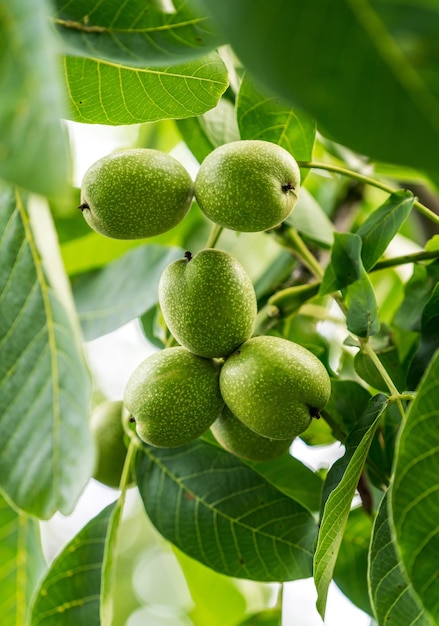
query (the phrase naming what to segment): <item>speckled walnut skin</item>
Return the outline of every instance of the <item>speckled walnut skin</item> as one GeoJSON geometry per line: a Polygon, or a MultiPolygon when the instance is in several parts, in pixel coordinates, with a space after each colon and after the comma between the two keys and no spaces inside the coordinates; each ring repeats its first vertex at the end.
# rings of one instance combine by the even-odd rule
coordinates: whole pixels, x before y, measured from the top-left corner
{"type": "Polygon", "coordinates": [[[318,358],[305,348],[288,340],[272,336],[259,336],[249,340],[227,359],[222,368],[220,376],[220,388],[224,401],[237,418],[258,434],[274,439],[283,439],[294,438],[306,430],[318,410],[324,407],[329,399],[331,391],[330,379],[325,368],[318,358]]]}
{"type": "Polygon", "coordinates": [[[251,232],[268,230],[280,224],[290,215],[297,201],[300,183],[300,170],[293,156],[279,145],[270,142],[257,140],[243,140],[222,145],[207,156],[202,163],[195,181],[195,196],[201,209],[209,219],[222,226],[236,231],[251,232]]]}
{"type": "Polygon", "coordinates": [[[220,413],[224,405],[219,388],[219,377],[220,365],[215,361],[201,358],[181,347],[175,347],[162,350],[145,359],[134,371],[128,381],[124,394],[124,402],[127,409],[135,419],[137,435],[145,442],[156,447],[172,448],[182,446],[196,439],[208,429],[220,413]]]}
{"type": "Polygon", "coordinates": [[[159,301],[164,318],[169,329],[179,343],[196,354],[208,358],[216,358],[227,356],[252,335],[257,312],[256,296],[251,280],[242,265],[230,254],[220,250],[207,248],[192,256],[187,254],[184,258],[171,263],[164,271],[159,282],[159,301]]]}
{"type": "Polygon", "coordinates": [[[170,155],[158,150],[140,148],[124,150],[105,156],[93,164],[84,175],[81,187],[81,209],[85,219],[92,229],[108,237],[118,239],[139,239],[152,237],[168,231],[175,226],[185,217],[193,198],[193,182],[183,165],[170,155]]]}

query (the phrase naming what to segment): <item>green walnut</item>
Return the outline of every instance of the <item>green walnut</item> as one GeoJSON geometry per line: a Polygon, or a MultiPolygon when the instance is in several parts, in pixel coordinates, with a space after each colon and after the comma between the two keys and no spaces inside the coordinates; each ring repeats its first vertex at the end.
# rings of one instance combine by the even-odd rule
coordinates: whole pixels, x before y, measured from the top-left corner
{"type": "Polygon", "coordinates": [[[96,461],[93,474],[93,478],[106,485],[113,488],[119,487],[127,451],[125,443],[125,436],[123,424],[124,412],[123,401],[105,401],[96,406],[92,413],[90,420],[90,428],[95,443],[96,453],[96,461]]]}
{"type": "Polygon", "coordinates": [[[207,156],[202,163],[195,180],[195,197],[201,209],[209,219],[222,226],[236,231],[251,232],[267,230],[275,227],[285,220],[291,213],[297,201],[300,182],[300,171],[296,161],[292,155],[279,145],[259,140],[243,140],[222,145],[207,156]]]}
{"type": "Polygon", "coordinates": [[[302,346],[282,338],[271,336],[258,336],[250,339],[226,360],[222,368],[220,378],[220,388],[224,401],[237,418],[252,430],[262,436],[274,439],[292,439],[306,430],[313,417],[318,417],[319,410],[325,406],[329,399],[331,390],[330,380],[326,369],[318,358],[302,346]]]}
{"type": "Polygon", "coordinates": [[[284,440],[266,438],[259,435],[243,424],[226,406],[223,410],[221,414],[211,426],[211,432],[224,449],[241,458],[251,461],[260,462],[274,460],[287,452],[292,442],[291,438],[284,440]]]}
{"type": "Polygon", "coordinates": [[[221,250],[206,248],[193,256],[189,253],[183,258],[173,262],[164,270],[159,283],[159,301],[165,322],[178,343],[197,355],[208,358],[216,358],[228,355],[252,335],[257,312],[256,296],[251,280],[242,265],[231,255],[221,250]]]}
{"type": "Polygon", "coordinates": [[[182,347],[172,347],[155,353],[143,361],[134,371],[129,379],[124,392],[125,405],[135,422],[137,435],[145,442],[153,446],[165,448],[179,447],[196,439],[208,429],[221,411],[224,404],[219,389],[220,364],[213,360],[201,358],[182,347]]]}
{"type": "Polygon", "coordinates": [[[137,239],[153,237],[169,230],[175,226],[185,217],[193,198],[193,182],[183,165],[170,155],[159,150],[139,148],[123,150],[106,156],[95,162],[85,173],[81,188],[81,209],[84,217],[92,229],[108,237],[119,239],[137,239]]]}

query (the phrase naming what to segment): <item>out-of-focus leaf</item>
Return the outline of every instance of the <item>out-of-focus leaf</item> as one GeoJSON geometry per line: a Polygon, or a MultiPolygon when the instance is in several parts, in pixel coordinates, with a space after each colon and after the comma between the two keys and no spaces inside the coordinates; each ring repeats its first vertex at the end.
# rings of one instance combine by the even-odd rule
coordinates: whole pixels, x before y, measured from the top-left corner
{"type": "Polygon", "coordinates": [[[98,270],[74,277],[72,282],[75,301],[85,340],[89,341],[114,330],[143,314],[158,302],[158,282],[163,271],[171,262],[183,256],[183,251],[179,248],[150,245],[143,245],[127,252],[123,256],[98,270]]]}
{"type": "Polygon", "coordinates": [[[30,626],[59,626],[60,622],[66,625],[87,624],[87,626],[100,626],[99,612],[101,581],[101,571],[107,530],[114,504],[110,504],[86,525],[68,544],[53,562],[40,586],[32,607],[32,614],[30,626]]]}
{"type": "Polygon", "coordinates": [[[332,245],[334,237],[334,226],[318,202],[309,192],[305,187],[301,187],[298,201],[291,215],[287,218],[286,222],[298,230],[306,238],[326,248],[332,245]]]}
{"type": "Polygon", "coordinates": [[[62,52],[73,56],[90,57],[136,67],[155,66],[170,63],[180,63],[203,55],[221,44],[221,40],[206,17],[200,15],[193,10],[191,3],[184,0],[173,0],[173,11],[166,10],[158,3],[151,0],[130,0],[129,5],[124,5],[122,10],[119,0],[112,0],[104,2],[83,0],[67,3],[62,0],[57,0],[53,21],[60,36],[62,52]]]}
{"type": "Polygon", "coordinates": [[[235,106],[226,98],[221,98],[216,106],[205,113],[197,117],[181,119],[177,121],[178,128],[186,143],[196,158],[201,163],[208,154],[216,148],[226,143],[239,140],[240,135],[236,120],[235,106]]]}
{"type": "Polygon", "coordinates": [[[64,111],[55,58],[56,43],[48,23],[48,3],[44,0],[1,0],[0,7],[0,177],[24,188],[45,195],[52,195],[65,191],[69,172],[67,136],[61,124],[64,111]]]}
{"type": "Polygon", "coordinates": [[[435,172],[437,168],[437,146],[439,139],[439,106],[438,57],[436,33],[439,27],[439,16],[434,3],[368,2],[361,0],[335,3],[331,0],[324,0],[317,5],[306,0],[271,0],[242,0],[238,3],[233,0],[202,0],[202,4],[210,13],[249,72],[269,89],[292,105],[299,107],[315,118],[321,131],[335,141],[378,160],[406,165],[435,172]],[[365,75],[374,78],[365,81],[365,75]]]}
{"type": "Polygon", "coordinates": [[[324,619],[328,589],[333,576],[334,569],[351,506],[352,499],[356,490],[379,419],[385,408],[387,401],[386,395],[380,394],[372,398],[366,411],[359,422],[346,440],[346,451],[344,456],[335,462],[328,473],[324,486],[322,501],[323,512],[314,560],[314,578],[318,594],[317,603],[317,608],[323,620],[324,619]]]}
{"type": "Polygon", "coordinates": [[[298,503],[282,493],[234,456],[209,443],[199,440],[192,444],[174,449],[161,449],[144,446],[137,468],[137,481],[147,514],[162,535],[190,556],[219,572],[231,576],[263,581],[282,581],[311,576],[312,554],[317,528],[312,515],[298,503]]]}
{"type": "Polygon", "coordinates": [[[215,572],[201,563],[189,557],[174,546],[173,550],[183,571],[195,607],[190,612],[190,616],[194,624],[201,626],[205,624],[211,626],[235,626],[239,618],[244,615],[246,608],[246,599],[232,578],[215,572]]]}
{"type": "Polygon", "coordinates": [[[430,614],[434,622],[439,622],[439,583],[437,558],[431,558],[439,552],[439,537],[437,521],[439,514],[438,482],[439,466],[439,352],[438,352],[425,373],[417,390],[417,394],[409,409],[407,418],[403,425],[396,450],[396,458],[394,472],[394,480],[391,490],[391,511],[398,550],[406,573],[425,610],[430,614]]]}
{"type": "Polygon", "coordinates": [[[34,519],[17,512],[8,505],[4,498],[0,495],[0,609],[2,626],[15,626],[26,623],[30,602],[38,583],[46,568],[46,565],[40,541],[39,523],[34,519]]]}
{"type": "Polygon", "coordinates": [[[0,256],[0,480],[2,491],[22,510],[42,518],[48,518],[57,510],[67,514],[71,511],[92,472],[94,459],[92,442],[88,427],[91,393],[89,376],[75,327],[75,320],[60,286],[63,276],[62,267],[55,257],[45,258],[53,234],[51,222],[46,220],[45,206],[39,205],[36,218],[30,223],[27,205],[23,197],[8,187],[0,187],[0,231],[1,235],[0,256]],[[36,237],[37,227],[43,225],[45,250],[39,249],[36,237]]]}
{"type": "Polygon", "coordinates": [[[110,125],[136,124],[159,120],[190,117],[202,114],[215,106],[228,84],[227,72],[224,64],[217,53],[212,53],[205,58],[183,64],[157,68],[144,67],[138,68],[123,66],[106,61],[77,57],[64,57],[65,81],[71,108],[71,117],[74,121],[110,125]]]}
{"type": "Polygon", "coordinates": [[[374,525],[369,554],[369,565],[370,597],[376,619],[379,625],[395,625],[404,624],[408,626],[434,626],[433,622],[423,608],[412,586],[408,581],[398,556],[396,543],[392,533],[388,515],[388,492],[383,498],[374,525]]]}

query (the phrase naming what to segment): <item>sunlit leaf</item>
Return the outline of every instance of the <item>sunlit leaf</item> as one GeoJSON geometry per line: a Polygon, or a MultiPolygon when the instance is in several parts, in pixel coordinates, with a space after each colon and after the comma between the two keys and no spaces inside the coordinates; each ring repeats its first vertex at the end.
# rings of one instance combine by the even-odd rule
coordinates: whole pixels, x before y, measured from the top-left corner
{"type": "Polygon", "coordinates": [[[44,573],[46,566],[41,546],[38,522],[34,519],[17,512],[8,505],[4,498],[0,495],[0,609],[2,626],[15,626],[26,623],[31,598],[41,577],[44,573]]]}
{"type": "MultiPolygon", "coordinates": [[[[49,278],[35,239],[35,230],[30,222],[25,199],[8,188],[2,187],[0,191],[0,304],[0,484],[5,494],[19,507],[25,511],[43,518],[50,517],[55,511],[70,512],[89,478],[93,467],[93,450],[88,425],[90,397],[90,379],[70,314],[60,299],[61,293],[57,285],[53,284],[53,266],[49,278]]],[[[49,221],[44,235],[46,247],[51,237],[49,221]]],[[[38,223],[44,223],[43,207],[39,205],[38,223]]]]}
{"type": "Polygon", "coordinates": [[[240,88],[237,101],[237,118],[242,139],[255,139],[269,141],[280,145],[293,155],[296,160],[310,161],[312,157],[316,128],[315,121],[302,111],[293,109],[281,101],[262,91],[254,85],[247,75],[243,78],[240,88]]]}
{"type": "Polygon", "coordinates": [[[80,57],[64,57],[64,72],[71,110],[71,119],[80,122],[110,125],[137,124],[159,120],[190,117],[202,114],[215,106],[228,84],[227,72],[224,64],[216,52],[208,56],[185,64],[152,68],[148,67],[136,68],[119,65],[111,62],[80,57]]]}

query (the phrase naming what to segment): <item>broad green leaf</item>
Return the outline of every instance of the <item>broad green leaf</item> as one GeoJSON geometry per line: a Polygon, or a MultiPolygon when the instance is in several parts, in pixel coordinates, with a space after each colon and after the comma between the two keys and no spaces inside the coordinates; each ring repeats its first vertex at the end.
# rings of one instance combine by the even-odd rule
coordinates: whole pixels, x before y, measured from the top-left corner
{"type": "Polygon", "coordinates": [[[63,192],[68,178],[68,159],[67,136],[61,124],[63,109],[55,57],[56,43],[48,23],[48,3],[44,0],[0,0],[0,177],[29,190],[45,195],[63,192]]]}
{"type": "Polygon", "coordinates": [[[44,626],[75,625],[100,626],[99,612],[101,581],[101,573],[107,530],[114,507],[114,503],[108,506],[94,518],[75,536],[55,559],[41,584],[33,604],[30,626],[44,626]]]}
{"type": "Polygon", "coordinates": [[[438,483],[439,465],[439,352],[437,352],[420,383],[415,400],[411,403],[406,420],[402,428],[396,451],[396,459],[394,473],[394,481],[391,492],[391,509],[397,544],[404,568],[423,606],[430,614],[435,622],[439,622],[439,581],[438,572],[439,534],[437,521],[439,513],[438,483]]]}
{"type": "Polygon", "coordinates": [[[137,478],[139,489],[147,514],[160,533],[185,553],[217,571],[235,577],[264,581],[282,581],[311,576],[313,546],[316,535],[316,524],[311,514],[299,504],[276,489],[241,461],[216,446],[198,440],[192,444],[175,449],[158,449],[145,446],[137,467],[137,478]]]}
{"type": "Polygon", "coordinates": [[[372,614],[368,593],[367,571],[369,546],[372,528],[372,518],[366,514],[363,508],[351,509],[344,533],[334,572],[334,581],[344,594],[358,607],[367,613],[372,614]]]}
{"type": "Polygon", "coordinates": [[[373,527],[373,531],[369,554],[369,569],[368,573],[370,598],[376,619],[379,626],[388,626],[403,624],[407,626],[434,626],[433,622],[424,610],[412,586],[408,581],[398,556],[397,547],[391,528],[388,515],[388,491],[383,498],[373,527]]]}
{"type": "Polygon", "coordinates": [[[400,190],[390,195],[386,202],[372,213],[356,232],[362,239],[362,244],[361,257],[366,271],[370,270],[380,258],[410,213],[414,203],[415,199],[411,191],[400,190]]]}
{"type": "Polygon", "coordinates": [[[100,269],[74,277],[72,284],[75,301],[85,340],[89,341],[116,329],[141,315],[158,302],[158,282],[163,271],[171,262],[183,256],[182,249],[151,245],[143,245],[127,252],[123,256],[100,269]]]}
{"type": "Polygon", "coordinates": [[[236,115],[242,139],[255,139],[269,141],[280,145],[293,155],[296,160],[308,161],[312,158],[316,129],[315,121],[302,111],[294,109],[255,86],[249,77],[245,75],[242,81],[238,95],[236,115]]]}
{"type": "Polygon", "coordinates": [[[323,482],[320,476],[314,472],[297,459],[289,454],[286,454],[279,458],[268,462],[246,463],[251,467],[276,488],[304,506],[311,511],[318,511],[319,509],[323,482]]]}
{"type": "Polygon", "coordinates": [[[75,323],[61,290],[62,266],[59,275],[55,275],[56,257],[44,258],[44,250],[37,247],[36,234],[38,225],[44,225],[44,241],[47,251],[52,234],[50,222],[45,222],[44,206],[39,205],[31,223],[24,198],[8,187],[0,187],[0,231],[1,235],[0,256],[0,480],[1,488],[11,501],[24,511],[42,518],[50,517],[56,511],[70,513],[91,474],[93,466],[93,448],[88,426],[90,399],[90,379],[76,333],[75,323]]]}
{"type": "Polygon", "coordinates": [[[436,283],[432,293],[424,308],[422,314],[421,325],[422,335],[431,337],[439,333],[439,283],[436,283]]]}
{"type": "Polygon", "coordinates": [[[146,338],[152,345],[160,349],[165,348],[165,328],[161,327],[159,321],[160,312],[158,304],[157,304],[140,316],[139,321],[140,327],[146,338]]]}
{"type": "Polygon", "coordinates": [[[0,494],[0,610],[2,626],[18,626],[26,623],[31,598],[41,577],[44,573],[46,566],[40,542],[40,536],[38,522],[34,519],[19,513],[9,506],[5,499],[0,494]]]}
{"type": "Polygon", "coordinates": [[[190,616],[195,625],[201,626],[205,625],[214,626],[235,626],[240,618],[246,613],[246,600],[235,581],[230,577],[215,572],[201,563],[193,559],[174,547],[173,550],[183,571],[190,594],[195,606],[190,612],[190,616]]]}
{"type": "Polygon", "coordinates": [[[366,411],[346,440],[346,451],[343,457],[335,462],[328,473],[324,487],[322,503],[323,512],[314,560],[314,578],[318,595],[316,606],[323,620],[324,618],[328,589],[333,576],[335,564],[350,511],[352,500],[363,470],[371,443],[380,417],[385,409],[387,402],[387,397],[381,394],[372,398],[366,411]]]}
{"type": "Polygon", "coordinates": [[[133,0],[122,6],[118,0],[108,0],[104,3],[97,1],[81,0],[67,3],[63,0],[57,0],[53,20],[61,40],[61,49],[65,54],[111,61],[120,64],[140,67],[179,63],[204,55],[222,42],[205,16],[197,14],[186,0],[173,0],[173,11],[166,10],[158,3],[151,0],[133,0]]]}
{"type": "Polygon", "coordinates": [[[145,67],[137,68],[122,66],[111,62],[78,57],[64,57],[64,76],[70,102],[71,117],[74,121],[110,125],[136,124],[166,119],[183,118],[199,115],[214,107],[227,86],[228,80],[226,67],[217,53],[212,53],[208,56],[185,64],[156,68],[145,67]]]}
{"type": "Polygon", "coordinates": [[[209,11],[248,71],[269,89],[292,105],[299,107],[316,119],[321,131],[332,139],[374,159],[436,171],[437,147],[439,138],[438,65],[436,33],[439,27],[439,15],[435,3],[371,2],[364,0],[347,0],[335,3],[331,0],[324,0],[316,6],[306,0],[242,0],[238,3],[233,0],[202,0],[202,5],[209,11]],[[365,76],[373,77],[373,84],[365,76]]]}

